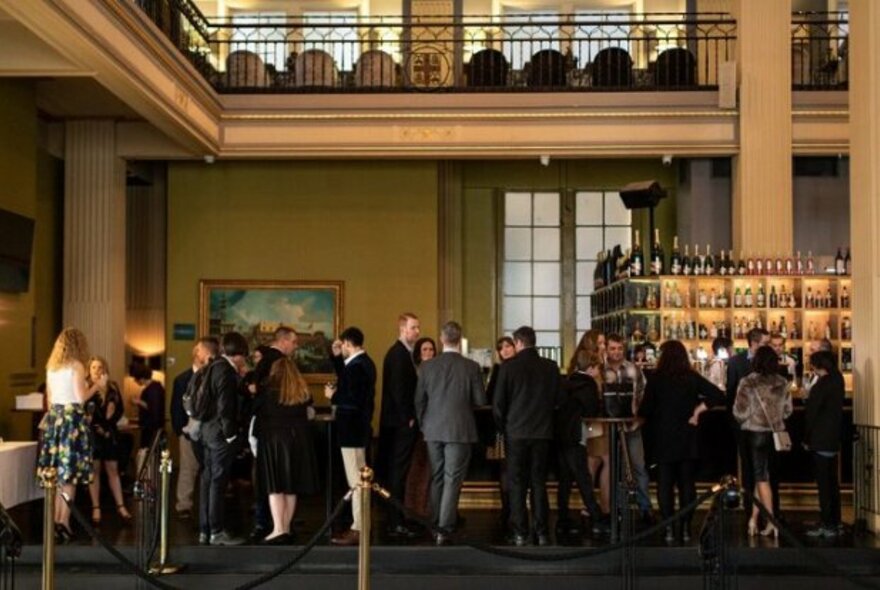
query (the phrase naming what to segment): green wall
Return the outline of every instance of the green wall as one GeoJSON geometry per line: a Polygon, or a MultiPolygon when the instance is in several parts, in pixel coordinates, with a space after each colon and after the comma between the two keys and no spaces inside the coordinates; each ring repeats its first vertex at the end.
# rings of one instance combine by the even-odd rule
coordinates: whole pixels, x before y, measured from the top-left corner
{"type": "Polygon", "coordinates": [[[200,279],[337,280],[345,281],[344,324],[359,326],[366,334],[366,348],[378,364],[397,336],[396,317],[408,309],[420,315],[426,332],[433,333],[437,324],[438,293],[437,236],[437,165],[432,162],[357,161],[341,162],[266,162],[170,163],[168,170],[168,295],[167,299],[168,353],[177,363],[167,369],[169,380],[188,366],[192,341],[173,341],[173,323],[198,323],[198,285],[200,279]]]}
{"type": "Polygon", "coordinates": [[[0,193],[0,208],[36,219],[30,290],[26,293],[15,294],[0,293],[0,436],[12,439],[25,439],[30,437],[30,415],[12,413],[15,395],[31,391],[44,380],[44,366],[60,324],[61,279],[60,274],[60,259],[63,171],[61,164],[38,147],[38,122],[33,83],[28,81],[0,80],[0,178],[4,179],[0,193]]]}
{"type": "MultiPolygon", "coordinates": [[[[498,251],[495,238],[500,210],[499,194],[505,189],[546,190],[560,191],[592,189],[618,189],[630,182],[651,179],[658,180],[670,195],[656,209],[656,220],[666,252],[670,252],[676,224],[675,188],[676,184],[675,168],[665,166],[657,159],[627,159],[551,160],[549,166],[542,166],[536,159],[508,161],[472,161],[463,164],[464,203],[463,220],[463,273],[464,295],[463,321],[472,347],[493,347],[497,337],[498,313],[499,303],[496,296],[498,251]]],[[[648,214],[637,211],[633,217],[634,226],[640,228],[644,237],[648,232],[648,214]]]]}

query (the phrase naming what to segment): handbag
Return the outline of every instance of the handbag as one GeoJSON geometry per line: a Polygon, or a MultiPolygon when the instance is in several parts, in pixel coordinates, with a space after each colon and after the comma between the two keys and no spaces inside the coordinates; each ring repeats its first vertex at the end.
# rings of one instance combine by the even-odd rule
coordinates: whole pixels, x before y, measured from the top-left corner
{"type": "MultiPolygon", "coordinates": [[[[773,437],[774,447],[777,452],[786,452],[790,451],[792,447],[792,443],[790,435],[785,429],[784,423],[780,424],[771,424],[771,428],[773,428],[773,437]]],[[[759,393],[756,390],[755,394],[769,424],[771,421],[765,405],[759,393]]]]}

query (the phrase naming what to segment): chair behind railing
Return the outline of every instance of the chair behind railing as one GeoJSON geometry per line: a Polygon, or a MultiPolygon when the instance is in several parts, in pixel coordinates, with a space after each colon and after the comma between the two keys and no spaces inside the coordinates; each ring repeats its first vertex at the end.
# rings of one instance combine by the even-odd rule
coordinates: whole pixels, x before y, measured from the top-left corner
{"type": "Polygon", "coordinates": [[[0,590],[14,590],[15,586],[15,560],[21,555],[22,543],[22,537],[20,531],[2,505],[0,503],[0,590]]]}

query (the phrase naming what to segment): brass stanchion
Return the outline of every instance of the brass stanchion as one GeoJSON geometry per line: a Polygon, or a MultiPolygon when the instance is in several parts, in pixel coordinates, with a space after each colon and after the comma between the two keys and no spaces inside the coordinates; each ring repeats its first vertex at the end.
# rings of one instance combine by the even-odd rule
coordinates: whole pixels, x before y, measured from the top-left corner
{"type": "Polygon", "coordinates": [[[55,521],[56,483],[57,472],[55,468],[46,468],[39,472],[45,492],[45,498],[43,532],[43,544],[42,590],[54,590],[54,566],[55,544],[55,521]]]}
{"type": "Polygon", "coordinates": [[[358,590],[370,590],[370,548],[371,526],[371,498],[374,473],[370,467],[364,466],[360,471],[360,483],[357,491],[360,502],[361,528],[359,539],[358,574],[358,590]]]}
{"type": "Polygon", "coordinates": [[[170,484],[172,469],[172,463],[170,451],[166,449],[161,452],[160,469],[160,530],[158,562],[150,567],[150,573],[156,575],[164,575],[177,573],[182,566],[167,564],[169,545],[168,539],[169,533],[170,503],[170,484]]]}

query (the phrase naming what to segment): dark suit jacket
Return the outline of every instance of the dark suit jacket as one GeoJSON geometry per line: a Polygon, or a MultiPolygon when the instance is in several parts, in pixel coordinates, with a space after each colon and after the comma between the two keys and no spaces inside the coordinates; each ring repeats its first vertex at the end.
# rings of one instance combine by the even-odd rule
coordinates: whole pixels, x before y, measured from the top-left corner
{"type": "Polygon", "coordinates": [[[189,418],[183,407],[183,396],[194,374],[192,367],[177,376],[173,382],[171,403],[170,407],[172,428],[175,434],[179,436],[183,434],[182,429],[187,423],[189,418]]]}
{"type": "Polygon", "coordinates": [[[512,439],[553,439],[553,411],[562,399],[560,369],[554,361],[540,357],[534,348],[527,348],[500,366],[493,401],[493,413],[500,431],[512,439]]]}
{"type": "Polygon", "coordinates": [[[728,361],[727,370],[726,393],[726,405],[729,410],[732,410],[736,397],[740,380],[752,372],[751,362],[746,351],[735,355],[728,361]]]}
{"type": "Polygon", "coordinates": [[[703,401],[709,408],[725,403],[720,389],[694,371],[686,375],[674,378],[656,374],[648,380],[644,397],[639,409],[639,416],[645,417],[647,437],[650,441],[653,459],[659,462],[671,462],[695,459],[699,458],[699,448],[697,442],[697,427],[690,425],[688,421],[696,407],[703,401]]]}
{"type": "Polygon", "coordinates": [[[486,397],[483,386],[482,372],[478,364],[456,352],[445,352],[439,356],[421,364],[415,398],[415,405],[420,426],[426,441],[434,441],[454,443],[475,443],[479,441],[474,414],[474,406],[486,405],[486,397]]]}
{"type": "Polygon", "coordinates": [[[582,422],[583,418],[598,416],[600,408],[600,400],[598,387],[595,380],[591,376],[581,373],[574,373],[563,381],[563,398],[556,410],[555,419],[555,431],[556,437],[560,444],[569,447],[580,443],[582,436],[582,422]]]}
{"type": "Polygon", "coordinates": [[[838,452],[841,446],[841,433],[843,414],[843,405],[845,394],[845,387],[842,375],[838,373],[831,373],[820,378],[811,388],[805,407],[805,419],[804,442],[810,450],[815,451],[838,452]]]}
{"type": "Polygon", "coordinates": [[[209,380],[206,386],[210,400],[208,408],[208,416],[202,423],[200,436],[205,445],[218,446],[224,444],[226,440],[238,434],[239,399],[240,379],[238,372],[226,358],[220,357],[213,361],[207,368],[208,372],[205,378],[209,380]]]}
{"type": "Polygon", "coordinates": [[[367,354],[363,353],[345,364],[341,356],[333,357],[333,363],[338,379],[337,390],[332,399],[332,403],[335,407],[337,436],[340,447],[353,448],[367,448],[372,438],[371,424],[374,410],[375,394],[375,384],[377,373],[375,365],[367,354]]]}
{"type": "Polygon", "coordinates": [[[412,355],[403,343],[399,339],[390,348],[386,354],[383,363],[383,375],[380,426],[384,428],[395,428],[407,426],[416,416],[414,400],[417,381],[418,377],[412,355]]]}

